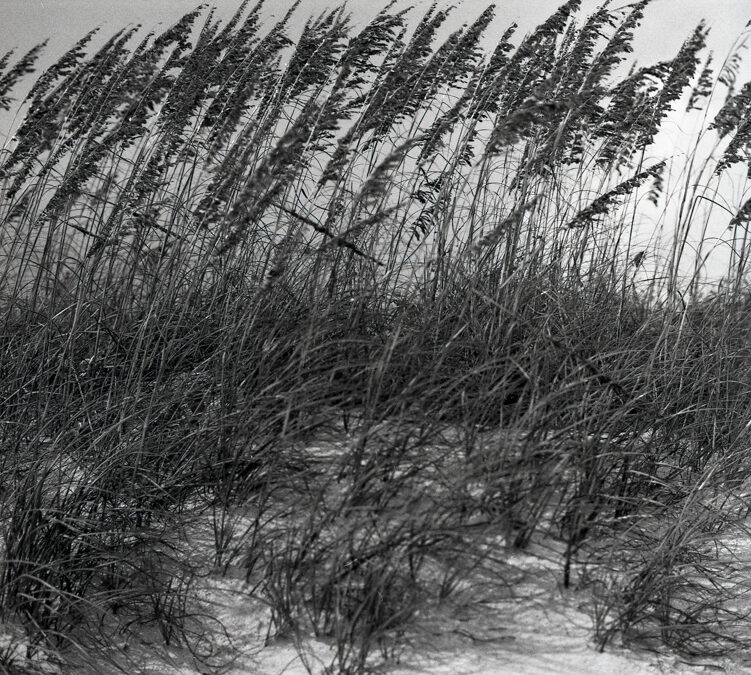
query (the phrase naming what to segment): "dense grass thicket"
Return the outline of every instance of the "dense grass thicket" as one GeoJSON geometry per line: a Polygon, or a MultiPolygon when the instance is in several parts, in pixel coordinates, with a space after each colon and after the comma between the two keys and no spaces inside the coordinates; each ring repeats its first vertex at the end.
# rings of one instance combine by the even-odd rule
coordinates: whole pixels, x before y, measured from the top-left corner
{"type": "MultiPolygon", "coordinates": [[[[331,673],[361,673],[397,653],[411,621],[475,584],[480,569],[487,601],[507,593],[503,559],[514,549],[557,551],[562,585],[575,587],[589,603],[600,648],[617,639],[709,656],[749,647],[751,626],[739,603],[741,563],[724,557],[721,543],[742,530],[749,503],[751,392],[751,306],[746,271],[751,200],[721,208],[718,187],[751,153],[751,84],[738,83],[738,51],[716,66],[705,51],[706,26],[698,26],[671,61],[632,67],[630,47],[648,1],[578,16],[579,0],[570,0],[527,37],[510,28],[483,49],[494,7],[441,40],[451,10],[434,7],[419,18],[393,4],[357,31],[342,8],[310,19],[295,42],[287,34],[291,12],[272,25],[247,0],[225,24],[203,6],[158,36],[125,29],[104,41],[87,34],[36,80],[24,102],[13,101],[12,88],[29,77],[39,50],[0,58],[0,107],[23,111],[14,141],[0,152],[0,621],[23,632],[28,649],[57,654],[63,664],[128,659],[106,649],[118,635],[157,627],[160,640],[199,649],[202,622],[191,609],[192,582],[203,574],[242,567],[252,593],[271,606],[275,634],[330,637],[338,647],[331,673]],[[694,153],[679,160],[657,154],[655,140],[668,117],[688,108],[704,120],[694,153]],[[729,256],[720,284],[704,285],[702,233],[720,219],[729,256]],[[197,559],[188,533],[209,516],[215,544],[212,561],[197,559]],[[708,138],[716,150],[698,152],[708,138]]],[[[0,654],[0,670],[20,668],[10,647],[0,654]]]]}

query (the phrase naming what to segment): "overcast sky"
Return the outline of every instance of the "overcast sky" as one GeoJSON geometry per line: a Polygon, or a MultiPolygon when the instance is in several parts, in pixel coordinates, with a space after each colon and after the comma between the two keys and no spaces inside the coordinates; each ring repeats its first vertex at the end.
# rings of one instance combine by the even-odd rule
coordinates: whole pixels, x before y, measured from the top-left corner
{"type": "MultiPolygon", "coordinates": [[[[45,39],[50,41],[37,65],[40,70],[51,64],[87,32],[97,26],[103,27],[93,45],[101,43],[114,32],[128,25],[141,24],[144,32],[169,26],[199,4],[199,0],[0,0],[0,55],[13,48],[22,53],[45,39]]],[[[636,36],[634,57],[641,65],[674,56],[681,43],[702,18],[711,26],[709,42],[715,53],[715,65],[720,63],[751,18],[751,0],[653,0],[636,36]]],[[[520,24],[516,40],[552,14],[563,0],[496,0],[496,20],[486,34],[488,46],[513,22],[520,24]]],[[[443,7],[453,1],[457,6],[443,36],[462,22],[472,21],[491,3],[487,0],[438,0],[443,7]]],[[[293,22],[292,35],[301,29],[307,17],[340,4],[335,0],[303,0],[293,22]]],[[[367,22],[386,4],[387,0],[350,0],[347,4],[356,24],[367,22]]],[[[282,15],[293,0],[266,0],[264,13],[267,19],[282,15]]],[[[207,0],[217,8],[218,17],[228,18],[239,5],[240,0],[207,0]]],[[[0,111],[0,147],[6,139],[13,124],[13,114],[0,111]]],[[[412,15],[415,20],[430,6],[432,0],[399,0],[400,6],[415,5],[412,15]]],[[[33,76],[28,78],[12,92],[18,99],[24,95],[33,82],[33,76]]],[[[580,17],[595,9],[602,0],[583,0],[580,17]]],[[[751,77],[751,53],[741,73],[741,82],[751,77]]],[[[633,0],[612,0],[611,7],[625,6],[633,0]]]]}
{"type": "MultiPolygon", "coordinates": [[[[93,45],[101,43],[114,32],[128,25],[141,24],[144,31],[164,29],[199,4],[199,0],[0,0],[0,55],[13,48],[20,54],[48,38],[48,44],[37,66],[40,71],[55,61],[83,35],[94,27],[103,27],[93,45]]],[[[751,0],[653,0],[636,36],[634,58],[643,64],[673,57],[681,43],[702,18],[711,26],[709,45],[715,52],[715,64],[721,63],[751,18],[751,0]]],[[[553,13],[562,0],[496,0],[496,20],[486,35],[488,46],[513,22],[519,23],[516,40],[553,13]]],[[[438,0],[443,7],[452,1],[458,5],[442,35],[464,22],[472,21],[490,4],[488,0],[438,0]]],[[[292,24],[292,38],[300,30],[306,18],[339,4],[336,0],[303,0],[292,24]]],[[[386,4],[387,0],[350,0],[347,4],[356,24],[367,22],[386,4]]],[[[267,19],[282,15],[293,0],[266,0],[264,13],[267,19]]],[[[207,0],[217,8],[218,17],[228,18],[239,5],[240,0],[207,0]]],[[[13,115],[0,110],[0,147],[6,139],[13,124],[13,115]]],[[[416,21],[433,0],[397,0],[401,6],[415,5],[412,16],[416,21]]],[[[12,92],[18,98],[22,98],[33,82],[33,76],[28,78],[12,92]]],[[[584,0],[580,17],[595,9],[602,0],[584,0]]],[[[751,77],[751,54],[741,73],[741,82],[751,77]]],[[[611,7],[627,6],[633,0],[612,0],[611,7]]]]}
{"type": "MultiPolygon", "coordinates": [[[[199,4],[199,0],[0,0],[0,54],[14,47],[19,54],[49,37],[49,43],[39,65],[40,69],[47,67],[83,35],[97,25],[103,28],[94,44],[99,44],[116,31],[128,25],[142,24],[144,32],[169,26],[199,4]]],[[[634,57],[641,65],[673,57],[681,44],[702,18],[711,28],[709,46],[715,53],[715,64],[721,63],[751,18],[751,0],[653,0],[636,37],[634,57]]],[[[514,21],[520,25],[516,40],[553,13],[562,0],[496,0],[496,20],[487,35],[490,42],[514,21]]],[[[489,0],[453,0],[459,6],[444,34],[461,23],[472,21],[490,4],[489,0]]],[[[669,121],[671,129],[662,138],[660,151],[678,154],[680,142],[692,121],[679,117],[669,121]]],[[[366,22],[384,6],[387,0],[349,0],[348,6],[356,23],[366,22]]],[[[299,30],[308,16],[338,5],[335,0],[303,0],[293,23],[294,30],[299,30]]],[[[282,15],[293,0],[266,0],[264,13],[269,17],[282,15]]],[[[219,17],[229,17],[241,0],[208,0],[217,8],[219,17]]],[[[0,148],[11,134],[12,115],[0,112],[0,148]]],[[[431,5],[431,0],[399,0],[402,6],[412,4],[416,6],[412,16],[416,18],[431,5]]],[[[582,16],[596,8],[601,0],[583,0],[582,16]]],[[[741,73],[741,83],[751,78],[751,53],[741,73]]],[[[26,89],[20,87],[12,93],[22,98],[34,78],[26,78],[26,89]]],[[[612,0],[611,7],[626,6],[634,0],[612,0]]],[[[439,0],[439,5],[446,6],[451,0],[439,0]]],[[[737,196],[730,203],[740,203],[737,196]]]]}
{"type": "MultiPolygon", "coordinates": [[[[49,43],[38,65],[41,70],[52,63],[80,37],[96,26],[103,27],[97,39],[102,42],[111,34],[127,25],[142,24],[144,31],[167,27],[198,5],[198,0],[0,0],[0,55],[12,47],[21,53],[47,38],[49,43]]],[[[751,18],[751,0],[653,0],[635,42],[635,58],[643,64],[673,56],[683,40],[703,17],[711,27],[710,46],[717,53],[715,63],[720,62],[751,18]]],[[[531,30],[559,7],[560,0],[496,0],[496,22],[487,33],[489,43],[514,21],[520,25],[518,35],[531,30]]],[[[445,33],[460,23],[473,20],[491,3],[487,0],[453,0],[458,6],[445,33]]],[[[356,23],[366,22],[384,6],[387,0],[350,0],[347,4],[356,23]]],[[[293,30],[299,30],[307,17],[337,5],[336,0],[303,0],[293,23],[293,30]]],[[[265,15],[270,19],[286,12],[292,0],[265,0],[265,15]]],[[[241,0],[209,0],[217,8],[219,17],[229,17],[241,0]]],[[[0,112],[0,146],[11,124],[11,115],[0,112]]],[[[432,0],[410,0],[415,7],[412,15],[416,20],[429,6],[432,0]]],[[[582,15],[599,5],[599,0],[583,0],[582,15]]],[[[26,90],[20,86],[13,93],[17,98],[25,94],[33,78],[26,78],[26,90]]],[[[630,0],[613,0],[611,7],[621,7],[630,0]]],[[[751,62],[743,74],[751,78],[751,62]]],[[[411,3],[407,0],[399,0],[403,6],[411,3]]],[[[438,0],[444,7],[450,0],[438,0]]]]}
{"type": "MultiPolygon", "coordinates": [[[[160,22],[171,23],[198,4],[197,0],[0,0],[0,49],[4,51],[12,47],[23,50],[49,37],[48,58],[53,59],[91,28],[101,24],[110,33],[130,23],[141,23],[148,30],[160,22]]],[[[719,52],[726,50],[751,17],[751,0],[654,0],[639,35],[637,46],[639,60],[666,58],[679,46],[684,36],[704,17],[712,27],[712,46],[719,52]]],[[[514,20],[520,24],[522,31],[528,30],[551,14],[560,4],[558,0],[497,0],[497,29],[501,30],[514,20]]],[[[371,17],[385,4],[385,0],[350,0],[348,4],[355,19],[365,20],[371,17]]],[[[455,12],[455,22],[473,19],[489,4],[488,0],[465,0],[455,12]]],[[[303,0],[298,23],[307,15],[338,4],[329,0],[303,0]]],[[[221,16],[228,16],[237,6],[240,0],[213,0],[221,16]]],[[[282,13],[289,5],[289,0],[266,0],[268,13],[282,13]]],[[[429,4],[428,0],[414,0],[413,4],[424,10],[429,4]]],[[[596,0],[584,0],[584,8],[591,8],[599,4],[596,0]]],[[[617,7],[627,2],[616,0],[611,5],[617,7]]]]}

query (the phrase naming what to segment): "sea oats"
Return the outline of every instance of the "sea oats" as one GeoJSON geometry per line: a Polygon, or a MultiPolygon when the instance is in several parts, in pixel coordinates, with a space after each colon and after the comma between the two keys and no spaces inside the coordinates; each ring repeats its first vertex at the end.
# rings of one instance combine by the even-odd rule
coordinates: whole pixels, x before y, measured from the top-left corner
{"type": "Polygon", "coordinates": [[[46,41],[35,46],[20,58],[7,72],[3,72],[13,52],[11,51],[5,54],[0,60],[0,110],[10,110],[12,100],[9,96],[10,92],[20,79],[26,75],[34,72],[35,68],[35,64],[41,52],[46,45],[46,41]]]}
{"type": "Polygon", "coordinates": [[[660,162],[638,173],[599,196],[588,206],[580,211],[572,220],[567,223],[567,228],[580,228],[591,224],[597,219],[601,218],[608,213],[611,207],[624,198],[630,195],[634,189],[642,185],[647,179],[659,176],[666,162],[660,162]]]}
{"type": "MultiPolygon", "coordinates": [[[[203,583],[222,583],[247,612],[260,603],[270,612],[266,638],[317,636],[332,645],[326,671],[358,674],[383,667],[416,635],[414,618],[445,621],[445,608],[478,590],[485,606],[504,607],[510,589],[524,602],[531,591],[515,583],[519,563],[544,550],[557,550],[549,584],[578,585],[599,645],[644,634],[682,653],[748,649],[751,631],[733,610],[732,574],[716,554],[747,515],[749,408],[748,195],[732,197],[722,187],[749,157],[749,85],[739,87],[740,59],[732,54],[714,77],[700,24],[673,58],[636,68],[630,51],[648,2],[603,5],[579,19],[580,1],[571,0],[519,41],[512,24],[483,49],[498,4],[463,22],[456,8],[435,4],[418,16],[394,1],[356,32],[344,6],[296,22],[300,3],[245,2],[224,22],[202,5],[159,34],[127,29],[92,45],[92,31],[38,78],[21,110],[17,144],[2,149],[0,176],[0,475],[0,618],[35,650],[52,650],[69,671],[133,671],[143,639],[206,671],[236,656],[207,618],[203,583]],[[728,87],[728,98],[684,158],[655,139],[682,102],[714,112],[717,81],[728,87]],[[708,259],[728,255],[721,282],[707,284],[708,259]],[[717,156],[703,155],[704,138],[720,142],[717,156]],[[126,652],[110,643],[115,632],[130,645],[126,652]]],[[[6,88],[31,65],[1,57],[0,78],[6,88]]],[[[1,648],[0,669],[27,669],[1,648]]],[[[238,654],[237,667],[254,673],[260,664],[238,654]]],[[[484,635],[488,621],[483,608],[471,624],[484,635]]]]}

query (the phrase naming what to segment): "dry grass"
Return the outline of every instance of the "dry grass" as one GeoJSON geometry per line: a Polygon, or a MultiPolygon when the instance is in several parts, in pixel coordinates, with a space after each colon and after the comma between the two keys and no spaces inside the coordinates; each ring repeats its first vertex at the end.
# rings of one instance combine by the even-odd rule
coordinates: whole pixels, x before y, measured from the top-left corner
{"type": "MultiPolygon", "coordinates": [[[[362,672],[397,650],[401,633],[420,606],[444,599],[491,555],[547,539],[561,543],[560,580],[592,595],[597,640],[603,648],[617,634],[690,652],[724,652],[747,645],[746,618],[731,611],[733,591],[710,545],[746,518],[751,370],[745,236],[748,201],[728,216],[733,254],[720,286],[703,285],[703,254],[687,262],[689,234],[714,217],[719,183],[748,153],[748,86],[730,90],[738,58],[729,58],[715,82],[702,61],[706,28],[699,26],[672,60],[628,72],[630,44],[646,2],[600,11],[577,22],[573,0],[515,46],[513,26],[489,54],[478,48],[493,9],[436,46],[435,38],[450,12],[432,9],[408,32],[406,15],[391,7],[357,33],[341,9],[310,20],[294,45],[286,35],[287,20],[265,26],[262,8],[245,3],[225,26],[198,9],[160,36],[121,32],[93,49],[90,34],[38,79],[26,101],[15,147],[0,153],[0,514],[4,535],[0,558],[0,605],[4,622],[20,624],[35,646],[103,654],[114,635],[156,624],[164,642],[191,642],[197,629],[190,615],[191,578],[204,571],[184,547],[183,529],[199,514],[213,512],[217,569],[242,562],[255,593],[270,604],[279,635],[309,631],[334,638],[339,649],[331,672],[362,672]],[[718,153],[681,164],[655,155],[653,142],[671,109],[706,106],[727,92],[721,111],[702,133],[718,135],[718,153]],[[673,249],[642,248],[637,227],[647,196],[662,208],[673,249]],[[339,438],[341,451],[323,461],[305,449],[322,436],[339,438]],[[238,535],[230,525],[238,507],[254,515],[254,527],[238,535]],[[689,179],[692,170],[705,179],[700,196],[689,179]]],[[[10,108],[12,85],[30,72],[36,53],[0,61],[0,106],[10,108]]]]}

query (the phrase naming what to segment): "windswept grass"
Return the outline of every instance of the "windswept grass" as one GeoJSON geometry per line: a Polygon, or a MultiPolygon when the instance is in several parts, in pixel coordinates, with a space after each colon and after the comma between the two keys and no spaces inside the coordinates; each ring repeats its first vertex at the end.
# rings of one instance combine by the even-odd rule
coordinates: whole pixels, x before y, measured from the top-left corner
{"type": "MultiPolygon", "coordinates": [[[[700,24],[670,61],[629,69],[631,44],[647,1],[578,18],[578,0],[571,0],[523,39],[511,25],[489,52],[479,47],[496,11],[491,7],[438,44],[451,11],[435,7],[413,23],[394,3],[358,31],[341,8],[310,19],[297,42],[286,36],[291,12],[272,25],[246,0],[226,24],[201,7],[158,36],[126,29],[99,43],[91,32],[37,79],[25,101],[15,143],[0,152],[0,523],[0,606],[3,621],[24,628],[31,658],[35,649],[57,650],[62,661],[103,658],[115,637],[156,627],[163,643],[200,643],[201,622],[191,610],[192,583],[208,569],[242,565],[253,593],[271,606],[276,634],[331,636],[338,648],[330,671],[359,673],[395,653],[420,608],[445,602],[482,569],[491,570],[501,593],[508,550],[547,545],[558,553],[561,581],[590,597],[597,641],[603,649],[616,636],[706,655],[749,647],[748,619],[736,607],[738,572],[717,549],[747,518],[751,400],[751,302],[746,283],[748,200],[726,214],[718,207],[721,182],[748,158],[750,85],[737,86],[737,52],[713,75],[700,24]],[[700,138],[716,141],[715,153],[663,158],[655,150],[663,121],[685,106],[706,115],[700,138]],[[706,257],[717,221],[730,254],[719,284],[706,284],[706,257]],[[189,535],[211,513],[214,560],[197,560],[189,535]],[[243,533],[234,528],[238,512],[252,519],[243,533]]],[[[31,71],[38,50],[0,59],[0,107],[10,109],[12,87],[31,71]]]]}

